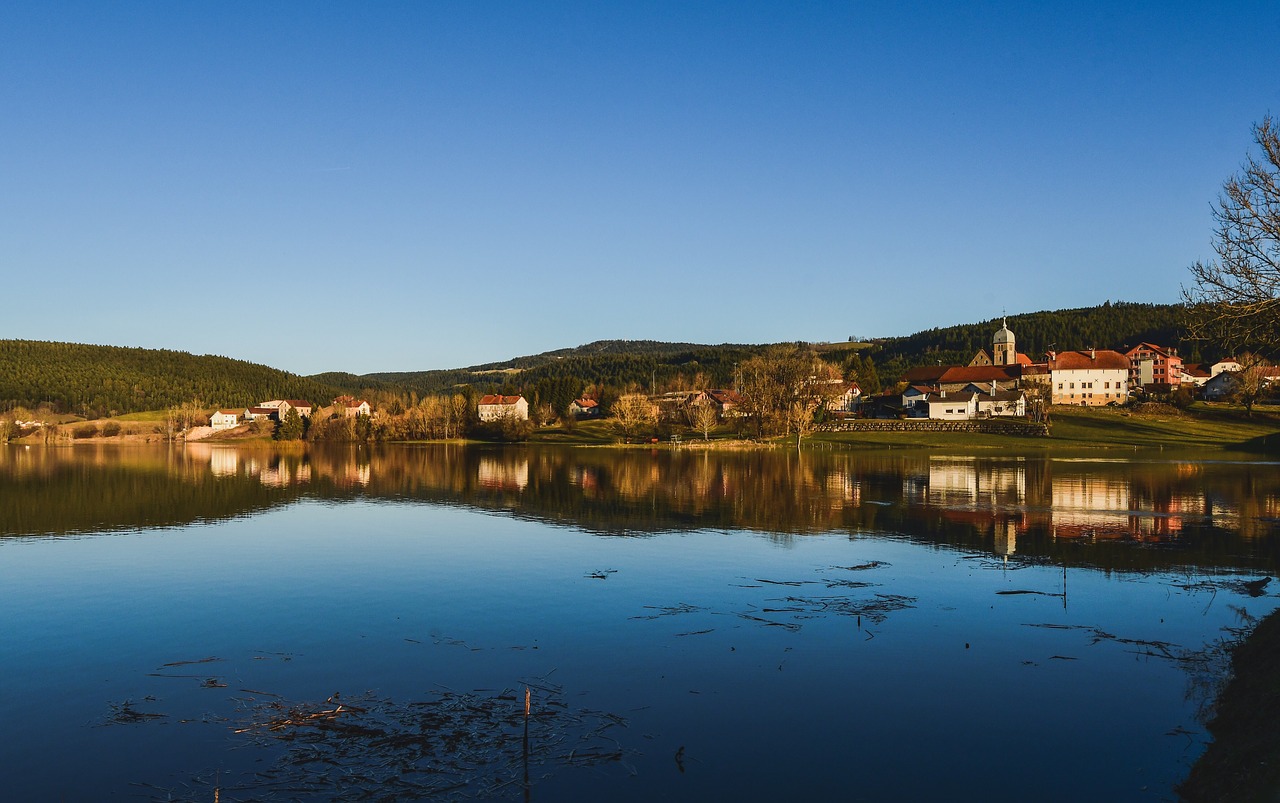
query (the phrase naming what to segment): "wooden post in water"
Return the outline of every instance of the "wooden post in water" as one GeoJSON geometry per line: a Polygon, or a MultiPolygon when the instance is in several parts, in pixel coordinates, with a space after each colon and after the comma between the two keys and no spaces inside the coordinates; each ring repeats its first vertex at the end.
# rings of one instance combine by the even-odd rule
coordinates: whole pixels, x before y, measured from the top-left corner
{"type": "Polygon", "coordinates": [[[530,800],[531,794],[528,763],[529,753],[529,720],[531,708],[531,697],[529,687],[526,686],[525,694],[524,715],[523,758],[523,776],[524,798],[526,803],[530,800]]]}

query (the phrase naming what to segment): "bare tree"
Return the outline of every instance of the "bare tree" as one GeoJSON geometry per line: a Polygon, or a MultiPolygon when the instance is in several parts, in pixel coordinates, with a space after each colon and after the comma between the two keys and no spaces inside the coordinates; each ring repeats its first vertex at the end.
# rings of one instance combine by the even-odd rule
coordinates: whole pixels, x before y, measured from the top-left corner
{"type": "Polygon", "coordinates": [[[687,405],[688,418],[691,426],[702,433],[704,437],[704,441],[709,440],[709,432],[717,425],[719,417],[717,406],[711,399],[704,396],[687,405]]]}
{"type": "Polygon", "coordinates": [[[1227,179],[1213,211],[1216,260],[1197,262],[1190,267],[1194,284],[1182,290],[1190,309],[1190,331],[1194,337],[1214,341],[1230,351],[1252,348],[1272,355],[1280,345],[1280,129],[1269,115],[1253,128],[1253,138],[1261,154],[1249,153],[1240,174],[1227,179]]]}
{"type": "Polygon", "coordinates": [[[742,364],[744,411],[755,423],[757,434],[797,434],[797,442],[816,427],[815,414],[832,399],[842,394],[844,386],[838,369],[820,359],[817,354],[806,348],[774,348],[765,354],[755,356],[742,364]]]}
{"type": "Polygon", "coordinates": [[[627,394],[618,398],[612,405],[612,410],[616,423],[624,438],[628,440],[642,427],[656,424],[658,417],[658,410],[644,394],[627,394]]]}
{"type": "Polygon", "coordinates": [[[1232,384],[1231,399],[1244,407],[1247,416],[1251,416],[1254,405],[1265,395],[1269,382],[1269,368],[1255,355],[1246,353],[1237,358],[1242,368],[1232,376],[1232,384]]]}

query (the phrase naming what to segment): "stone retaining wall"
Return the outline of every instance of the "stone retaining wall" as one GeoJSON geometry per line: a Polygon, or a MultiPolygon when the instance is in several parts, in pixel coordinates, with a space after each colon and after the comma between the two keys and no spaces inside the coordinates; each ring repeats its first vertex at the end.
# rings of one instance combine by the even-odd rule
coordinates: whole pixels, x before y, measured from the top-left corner
{"type": "Polygon", "coordinates": [[[1028,437],[1044,437],[1050,435],[1047,424],[1018,420],[1006,420],[992,419],[960,421],[917,419],[896,420],[858,419],[829,422],[820,427],[820,431],[837,432],[903,432],[968,432],[1010,435],[1028,437]]]}

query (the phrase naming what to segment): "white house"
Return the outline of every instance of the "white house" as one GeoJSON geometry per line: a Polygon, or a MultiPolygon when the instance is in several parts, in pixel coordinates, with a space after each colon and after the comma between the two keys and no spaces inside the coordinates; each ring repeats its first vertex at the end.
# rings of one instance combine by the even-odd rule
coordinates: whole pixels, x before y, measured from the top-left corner
{"type": "Polygon", "coordinates": [[[478,416],[481,421],[487,422],[500,420],[504,418],[513,417],[519,420],[528,420],[528,403],[523,396],[507,396],[490,394],[482,397],[478,406],[478,416]]]}
{"type": "Polygon", "coordinates": [[[1123,404],[1127,402],[1130,361],[1124,354],[1111,350],[1092,349],[1085,351],[1069,351],[1050,354],[1051,403],[1087,406],[1101,406],[1114,403],[1123,404]]]}
{"type": "Polygon", "coordinates": [[[850,383],[843,383],[839,395],[835,395],[826,402],[827,409],[833,412],[851,412],[855,411],[862,395],[861,387],[855,382],[850,383]]]}
{"type": "Polygon", "coordinates": [[[271,420],[278,419],[279,407],[261,406],[248,408],[245,412],[245,420],[254,421],[262,419],[271,420]]]}
{"type": "Polygon", "coordinates": [[[929,387],[918,385],[912,385],[902,392],[902,408],[910,415],[928,415],[927,399],[933,392],[929,387]]]}
{"type": "Polygon", "coordinates": [[[569,414],[579,418],[596,417],[599,413],[599,406],[597,400],[585,398],[576,399],[570,403],[568,410],[569,414]]]}
{"type": "Polygon", "coordinates": [[[219,409],[212,414],[210,418],[210,425],[215,431],[233,428],[238,425],[245,412],[244,410],[223,410],[219,409]]]}
{"type": "Polygon", "coordinates": [[[344,403],[344,413],[346,417],[353,418],[363,416],[367,417],[371,416],[371,405],[365,400],[360,400],[350,399],[344,403]]]}
{"type": "Polygon", "coordinates": [[[991,416],[1026,417],[1026,394],[1020,390],[1013,391],[1001,391],[994,394],[979,394],[977,398],[977,412],[979,416],[991,416]]]}
{"type": "Polygon", "coordinates": [[[936,394],[931,394],[927,397],[928,417],[935,420],[969,420],[977,417],[977,404],[978,394],[970,392],[958,391],[949,392],[944,391],[936,394]]]}
{"type": "Polygon", "coordinates": [[[305,418],[311,416],[313,408],[311,402],[300,400],[284,400],[279,407],[279,415],[281,420],[283,420],[289,409],[294,409],[300,416],[305,418]]]}

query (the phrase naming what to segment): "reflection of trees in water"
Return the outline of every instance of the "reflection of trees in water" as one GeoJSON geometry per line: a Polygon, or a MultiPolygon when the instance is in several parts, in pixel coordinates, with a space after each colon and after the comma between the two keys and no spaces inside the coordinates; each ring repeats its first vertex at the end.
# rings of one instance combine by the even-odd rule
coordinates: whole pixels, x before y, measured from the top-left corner
{"type": "Polygon", "coordinates": [[[158,449],[97,445],[30,449],[0,448],[0,535],[61,535],[138,528],[170,527],[249,514],[281,504],[297,494],[267,486],[251,477],[219,477],[212,472],[208,458],[194,457],[180,449],[158,449]]]}
{"type": "Polygon", "coordinates": [[[687,529],[749,529],[785,540],[805,533],[838,532],[895,536],[1003,555],[1136,570],[1187,565],[1268,568],[1277,564],[1272,535],[1280,508],[1280,474],[1272,466],[1178,462],[1086,461],[999,456],[934,456],[918,453],[642,450],[406,445],[376,447],[313,447],[294,453],[220,447],[165,450],[91,447],[0,451],[0,499],[8,533],[67,532],[170,524],[244,514],[307,495],[328,499],[379,498],[468,506],[611,535],[687,529]]]}

